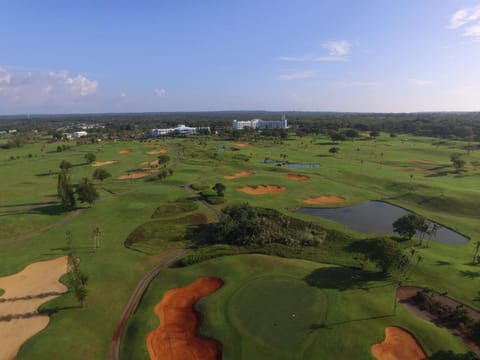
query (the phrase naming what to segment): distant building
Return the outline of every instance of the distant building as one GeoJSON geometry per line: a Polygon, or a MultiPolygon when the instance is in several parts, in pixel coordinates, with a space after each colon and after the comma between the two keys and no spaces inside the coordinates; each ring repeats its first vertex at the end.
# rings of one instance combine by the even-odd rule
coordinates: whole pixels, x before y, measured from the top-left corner
{"type": "Polygon", "coordinates": [[[160,129],[152,129],[151,131],[151,135],[152,137],[156,137],[162,135],[170,135],[185,136],[198,134],[202,132],[206,132],[210,133],[210,127],[189,127],[182,124],[174,128],[160,129]]]}
{"type": "Polygon", "coordinates": [[[81,137],[87,136],[89,134],[85,131],[78,131],[73,133],[73,138],[77,139],[81,137]]]}
{"type": "Polygon", "coordinates": [[[287,121],[285,114],[283,114],[281,120],[269,120],[255,119],[244,121],[233,120],[233,129],[237,130],[241,130],[248,127],[255,129],[284,129],[288,128],[287,121]]]}

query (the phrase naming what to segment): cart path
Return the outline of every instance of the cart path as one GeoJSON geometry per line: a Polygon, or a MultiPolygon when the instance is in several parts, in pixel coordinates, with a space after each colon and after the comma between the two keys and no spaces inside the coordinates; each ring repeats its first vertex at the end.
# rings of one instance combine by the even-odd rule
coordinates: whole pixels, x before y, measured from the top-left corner
{"type": "Polygon", "coordinates": [[[174,262],[178,258],[187,254],[192,250],[188,249],[176,249],[174,248],[167,251],[167,255],[152,269],[141,279],[128,301],[119,321],[112,338],[109,351],[109,360],[120,360],[120,346],[123,334],[124,334],[130,316],[134,313],[138,306],[142,297],[152,280],[164,269],[174,262]]]}

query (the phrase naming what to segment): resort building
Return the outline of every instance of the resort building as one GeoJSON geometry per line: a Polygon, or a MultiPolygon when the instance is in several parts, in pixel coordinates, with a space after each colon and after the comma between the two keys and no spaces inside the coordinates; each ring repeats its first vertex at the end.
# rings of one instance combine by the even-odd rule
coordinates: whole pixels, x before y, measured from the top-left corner
{"type": "Polygon", "coordinates": [[[233,129],[237,130],[241,130],[248,127],[255,129],[284,129],[288,128],[287,121],[285,114],[283,114],[281,120],[269,120],[255,119],[244,121],[233,120],[233,129]]]}
{"type": "Polygon", "coordinates": [[[77,139],[78,138],[83,137],[88,135],[89,134],[85,131],[78,131],[73,133],[73,138],[77,139]]]}
{"type": "Polygon", "coordinates": [[[210,133],[210,127],[189,127],[182,124],[174,128],[162,129],[152,129],[151,131],[151,135],[152,137],[156,137],[162,135],[172,135],[185,136],[198,134],[202,132],[206,133],[210,133]]]}

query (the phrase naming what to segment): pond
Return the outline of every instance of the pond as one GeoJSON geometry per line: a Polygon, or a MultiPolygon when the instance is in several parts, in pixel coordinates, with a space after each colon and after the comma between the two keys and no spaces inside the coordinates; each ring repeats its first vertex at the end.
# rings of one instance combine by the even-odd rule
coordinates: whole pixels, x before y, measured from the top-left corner
{"type": "MultiPolygon", "coordinates": [[[[348,226],[352,229],[360,232],[372,234],[393,233],[393,228],[392,224],[400,217],[411,212],[397,206],[381,201],[369,201],[364,203],[347,207],[337,208],[300,208],[298,211],[305,214],[322,217],[342,224],[348,226]]],[[[432,236],[432,240],[453,245],[457,245],[467,243],[469,239],[462,235],[437,223],[438,227],[436,235],[432,236]]],[[[435,222],[428,220],[429,225],[435,222]]],[[[424,239],[429,239],[427,234],[424,239]]]]}

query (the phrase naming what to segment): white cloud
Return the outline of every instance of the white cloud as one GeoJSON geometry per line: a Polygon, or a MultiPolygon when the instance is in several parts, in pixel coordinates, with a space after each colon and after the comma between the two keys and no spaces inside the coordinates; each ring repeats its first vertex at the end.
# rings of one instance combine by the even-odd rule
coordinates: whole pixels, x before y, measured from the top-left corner
{"type": "Polygon", "coordinates": [[[158,97],[164,97],[166,94],[166,90],[162,88],[158,89],[156,89],[154,90],[154,94],[158,97]]]}
{"type": "Polygon", "coordinates": [[[121,98],[125,98],[127,96],[125,92],[122,92],[120,95],[121,98]]]}
{"type": "Polygon", "coordinates": [[[323,44],[322,43],[322,47],[328,50],[328,55],[316,55],[294,56],[280,56],[279,59],[281,60],[293,62],[317,62],[340,61],[347,61],[350,52],[351,46],[350,42],[345,40],[341,40],[339,41],[330,41],[323,44]]]}
{"type": "Polygon", "coordinates": [[[430,80],[420,79],[411,78],[411,79],[407,80],[412,84],[418,86],[422,86],[422,87],[426,86],[430,86],[434,84],[434,82],[430,80]]]}
{"type": "Polygon", "coordinates": [[[456,12],[452,15],[450,19],[449,28],[454,29],[458,28],[462,26],[468,22],[467,17],[469,13],[468,9],[461,9],[456,12]]]}
{"type": "Polygon", "coordinates": [[[464,8],[457,11],[451,16],[448,28],[453,29],[457,29],[461,27],[465,26],[465,30],[462,35],[465,37],[469,37],[474,39],[476,41],[480,41],[480,22],[475,22],[480,19],[480,5],[468,8],[464,8]]]}
{"type": "Polygon", "coordinates": [[[480,23],[479,23],[475,25],[467,28],[463,34],[463,36],[468,37],[473,37],[475,41],[480,41],[480,23]]]}
{"type": "Polygon", "coordinates": [[[0,104],[5,105],[16,103],[26,106],[34,104],[61,103],[73,102],[93,94],[96,92],[99,84],[97,80],[91,80],[81,74],[71,77],[67,71],[51,72],[11,72],[0,66],[0,104]]]}
{"type": "Polygon", "coordinates": [[[294,72],[282,74],[277,77],[278,80],[290,80],[305,79],[314,77],[317,73],[314,71],[302,71],[298,72],[294,72]]]}
{"type": "Polygon", "coordinates": [[[329,52],[329,56],[332,57],[345,57],[349,54],[351,45],[348,41],[344,40],[340,41],[331,41],[323,44],[322,47],[326,48],[329,52]]]}

